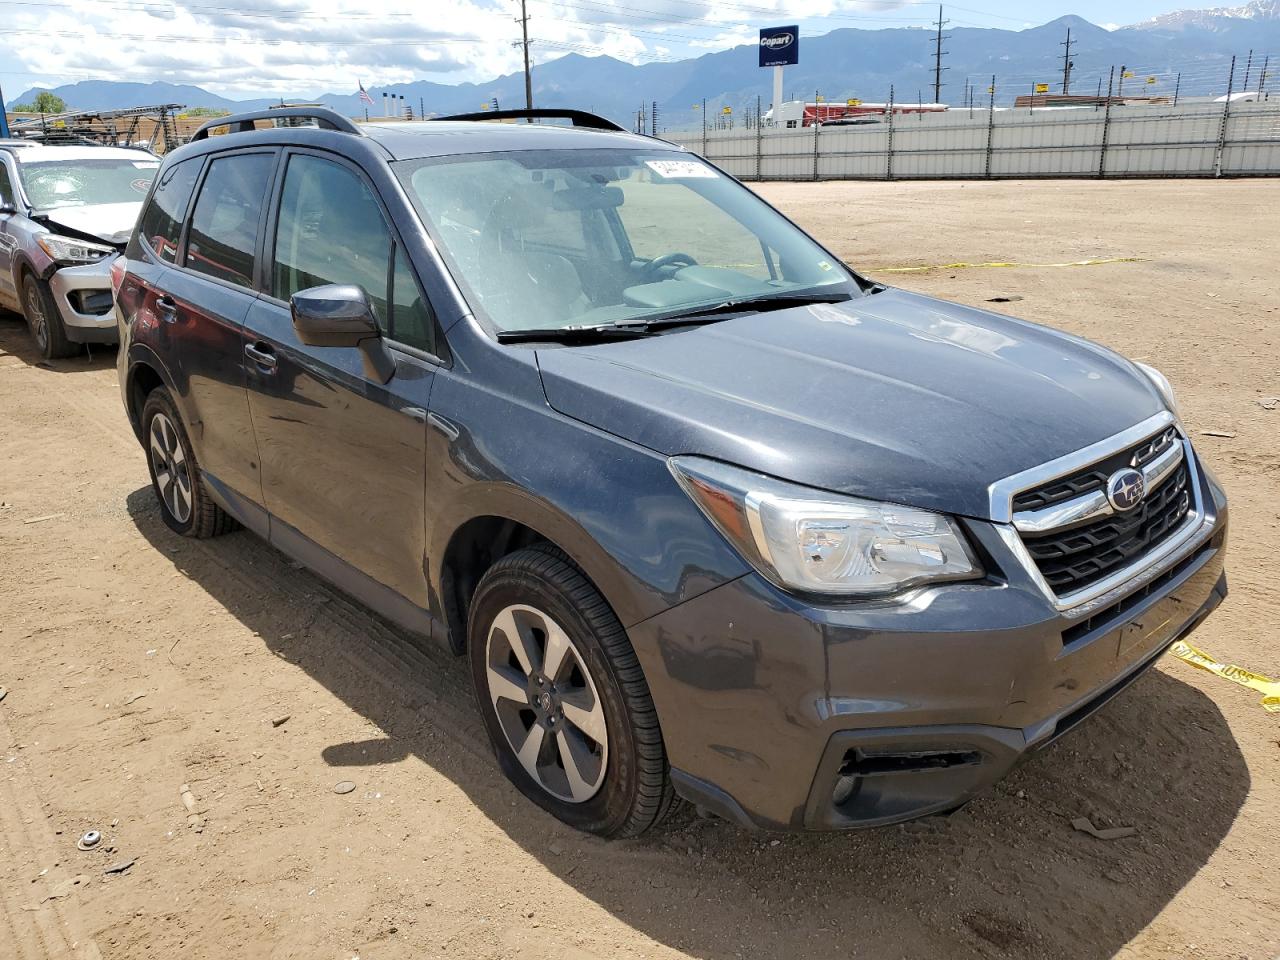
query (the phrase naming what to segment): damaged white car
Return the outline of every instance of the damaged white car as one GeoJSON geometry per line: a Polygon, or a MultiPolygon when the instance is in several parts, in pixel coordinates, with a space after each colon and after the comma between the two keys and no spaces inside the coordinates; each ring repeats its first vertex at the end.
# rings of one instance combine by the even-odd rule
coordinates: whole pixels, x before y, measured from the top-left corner
{"type": "Polygon", "coordinates": [[[48,359],[70,355],[86,343],[114,343],[118,341],[109,268],[126,244],[161,161],[146,150],[114,147],[45,145],[19,140],[0,140],[0,305],[23,313],[41,354],[48,359]]]}

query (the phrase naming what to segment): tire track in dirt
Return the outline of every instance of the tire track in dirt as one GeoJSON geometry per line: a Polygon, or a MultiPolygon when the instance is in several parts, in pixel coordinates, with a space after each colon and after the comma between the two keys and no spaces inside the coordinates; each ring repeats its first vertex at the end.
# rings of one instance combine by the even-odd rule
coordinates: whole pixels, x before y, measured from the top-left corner
{"type": "MultiPolygon", "coordinates": [[[[82,935],[76,900],[80,886],[73,883],[77,867],[64,837],[60,844],[45,819],[44,804],[0,708],[0,740],[6,751],[0,785],[0,860],[5,865],[0,886],[0,935],[0,956],[23,960],[100,960],[97,944],[82,935]]],[[[90,876],[87,883],[95,882],[98,878],[90,876]]]]}
{"type": "MultiPolygon", "coordinates": [[[[458,694],[469,689],[469,679],[456,659],[431,643],[388,623],[319,578],[298,569],[264,541],[247,532],[241,537],[223,538],[196,545],[204,559],[218,568],[218,579],[248,597],[262,593],[263,580],[242,573],[246,564],[271,564],[269,580],[273,600],[286,604],[299,620],[308,621],[304,631],[322,638],[326,648],[393,694],[404,707],[418,713],[429,706],[442,731],[478,757],[489,757],[488,745],[469,695],[458,694]]],[[[138,482],[147,484],[144,459],[115,389],[115,366],[77,371],[73,365],[85,363],[81,358],[54,361],[49,367],[60,372],[58,398],[62,425],[77,418],[95,427],[94,436],[104,438],[120,451],[136,453],[141,471],[138,482]],[[103,393],[109,393],[115,409],[106,409],[103,393]]],[[[0,324],[0,359],[30,380],[34,389],[21,394],[32,398],[32,412],[47,412],[47,405],[34,401],[45,394],[47,369],[33,365],[37,360],[25,337],[25,328],[9,329],[0,324]]],[[[48,440],[34,436],[7,444],[10,457],[34,455],[48,440]]],[[[95,508],[88,505],[70,511],[68,519],[81,520],[91,515],[117,515],[113,501],[95,508]]],[[[26,410],[10,410],[21,419],[26,410]]]]}
{"type": "MultiPolygon", "coordinates": [[[[489,759],[489,747],[471,699],[470,684],[463,663],[427,638],[416,636],[382,619],[325,581],[287,560],[284,555],[250,532],[244,531],[225,537],[187,543],[203,565],[215,567],[217,572],[191,570],[194,565],[180,557],[172,558],[178,569],[213,593],[258,597],[267,583],[275,638],[291,636],[289,640],[263,638],[273,653],[305,667],[308,660],[337,657],[388,692],[410,714],[429,713],[440,732],[476,756],[489,759]]],[[[153,525],[162,537],[167,535],[156,509],[154,515],[140,520],[153,525]]]]}

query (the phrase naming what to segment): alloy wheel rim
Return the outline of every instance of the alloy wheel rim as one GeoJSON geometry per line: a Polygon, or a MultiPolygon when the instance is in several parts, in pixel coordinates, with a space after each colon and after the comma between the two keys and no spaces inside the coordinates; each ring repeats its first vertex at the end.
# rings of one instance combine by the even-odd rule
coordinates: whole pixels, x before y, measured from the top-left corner
{"type": "Polygon", "coordinates": [[[35,339],[42,350],[47,347],[48,339],[48,321],[45,315],[41,299],[34,285],[29,284],[27,291],[27,303],[28,315],[31,319],[32,332],[35,339]]]}
{"type": "Polygon", "coordinates": [[[528,605],[507,606],[493,619],[486,642],[486,678],[490,699],[503,734],[523,769],[547,792],[564,802],[584,803],[596,794],[604,782],[608,761],[608,735],[602,700],[581,652],[561,626],[546,614],[528,605]]]}
{"type": "Polygon", "coordinates": [[[174,425],[164,413],[157,413],[152,419],[150,428],[149,453],[155,477],[157,492],[164,507],[177,522],[185,524],[190,517],[192,506],[191,478],[187,460],[174,425]]]}

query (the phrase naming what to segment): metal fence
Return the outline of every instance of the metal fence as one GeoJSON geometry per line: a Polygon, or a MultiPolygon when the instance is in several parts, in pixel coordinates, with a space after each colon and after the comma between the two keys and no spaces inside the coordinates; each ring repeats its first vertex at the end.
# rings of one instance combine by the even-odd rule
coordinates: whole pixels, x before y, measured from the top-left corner
{"type": "Polygon", "coordinates": [[[1264,102],[1209,102],[1153,105],[1109,104],[1087,109],[958,109],[939,114],[887,115],[879,122],[854,126],[819,126],[795,129],[768,127],[668,135],[743,180],[1065,178],[1280,176],[1280,98],[1264,102]]]}

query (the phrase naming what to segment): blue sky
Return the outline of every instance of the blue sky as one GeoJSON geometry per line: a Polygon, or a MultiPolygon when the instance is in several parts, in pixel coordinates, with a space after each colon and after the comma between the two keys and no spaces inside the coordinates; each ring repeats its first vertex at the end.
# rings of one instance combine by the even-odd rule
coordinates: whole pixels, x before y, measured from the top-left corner
{"type": "MultiPolygon", "coordinates": [[[[193,84],[229,97],[354,92],[357,79],[371,87],[423,79],[446,83],[485,80],[519,70],[517,0],[339,0],[144,0],[0,0],[0,82],[9,101],[33,87],[51,87],[83,80],[164,81],[193,84]]],[[[936,4],[898,0],[528,0],[535,63],[573,52],[608,55],[633,62],[679,59],[754,41],[758,27],[799,22],[807,36],[843,27],[925,27],[936,15],[936,4]]],[[[1072,12],[1102,26],[1123,26],[1180,8],[1209,4],[1124,0],[1076,0],[1070,3],[1032,4],[1001,0],[967,0],[961,5],[944,4],[951,27],[979,26],[1023,29],[1072,12]]]]}

